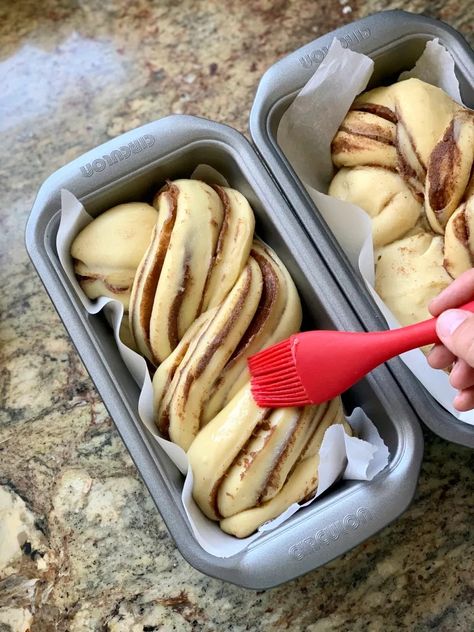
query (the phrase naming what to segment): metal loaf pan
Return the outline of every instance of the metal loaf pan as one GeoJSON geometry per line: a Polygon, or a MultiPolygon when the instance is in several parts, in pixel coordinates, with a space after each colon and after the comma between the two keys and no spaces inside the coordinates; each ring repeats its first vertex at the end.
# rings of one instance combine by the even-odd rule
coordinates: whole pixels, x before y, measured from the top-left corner
{"type": "MultiPolygon", "coordinates": [[[[292,53],[275,64],[264,75],[259,86],[250,116],[250,131],[258,151],[321,255],[328,265],[364,327],[369,330],[386,329],[386,323],[380,311],[368,293],[361,277],[353,268],[277,144],[277,128],[283,114],[299,91],[310,78],[324,57],[333,39],[338,38],[344,46],[373,58],[376,67],[368,88],[394,81],[402,71],[412,68],[429,40],[437,37],[453,57],[463,100],[467,106],[474,108],[474,53],[460,34],[444,23],[422,16],[396,10],[378,13],[328,33],[292,53]]],[[[420,418],[432,431],[447,440],[474,448],[474,426],[459,421],[436,402],[399,358],[389,361],[389,367],[420,418]]]]}
{"type": "Polygon", "coordinates": [[[204,573],[250,588],[267,588],[284,582],[320,566],[358,544],[382,528],[404,511],[413,497],[422,457],[422,436],[415,415],[387,369],[382,366],[345,395],[346,409],[361,404],[377,426],[390,450],[390,465],[371,482],[344,482],[274,531],[265,535],[242,554],[229,559],[219,559],[206,553],[195,541],[180,500],[182,476],[140,423],[137,414],[138,389],[119,356],[111,332],[103,318],[86,313],[61,268],[55,248],[55,239],[59,223],[60,189],[67,188],[79,198],[93,216],[120,202],[147,199],[167,178],[188,177],[198,164],[205,162],[219,170],[233,186],[248,198],[255,212],[258,235],[272,246],[287,266],[297,285],[304,304],[306,326],[354,329],[360,327],[346,301],[308,237],[294,217],[252,148],[242,135],[226,126],[187,116],[171,116],[132,131],[93,150],[53,174],[41,187],[27,224],[26,235],[27,250],[48,292],[182,555],[195,567],[204,573]]]}

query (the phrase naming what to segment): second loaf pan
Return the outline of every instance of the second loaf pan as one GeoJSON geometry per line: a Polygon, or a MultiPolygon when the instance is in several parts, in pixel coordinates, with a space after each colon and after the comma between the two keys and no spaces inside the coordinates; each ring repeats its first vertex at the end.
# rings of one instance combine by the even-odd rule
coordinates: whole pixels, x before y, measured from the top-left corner
{"type": "Polygon", "coordinates": [[[48,292],[182,555],[195,567],[205,573],[250,588],[267,588],[284,582],[318,567],[355,546],[382,528],[404,511],[414,495],[422,456],[422,439],[419,425],[414,414],[387,368],[382,366],[349,391],[344,398],[347,410],[360,404],[374,422],[390,451],[389,466],[370,482],[345,482],[339,484],[322,498],[255,542],[244,553],[226,560],[208,555],[195,540],[181,503],[182,477],[140,422],[137,415],[138,388],[122,362],[110,330],[102,317],[87,314],[60,265],[55,247],[55,241],[59,222],[60,190],[65,187],[77,196],[93,216],[120,202],[146,199],[168,178],[188,177],[199,163],[207,163],[222,173],[229,183],[247,197],[256,214],[256,231],[277,253],[289,270],[300,292],[305,312],[305,326],[353,329],[360,328],[346,300],[302,228],[295,219],[249,143],[237,132],[226,126],[187,116],[172,116],[137,129],[96,148],[53,174],[41,187],[28,221],[26,239],[28,252],[48,292]],[[106,158],[120,155],[124,157],[114,162],[106,158]]]}
{"type": "MultiPolygon", "coordinates": [[[[292,53],[275,64],[264,75],[259,86],[250,117],[250,132],[257,148],[289,202],[294,212],[305,228],[345,294],[364,327],[369,330],[386,329],[385,320],[368,292],[360,275],[352,267],[303,186],[277,144],[277,128],[283,114],[299,91],[314,73],[335,37],[345,46],[369,56],[375,61],[375,69],[368,88],[394,81],[402,71],[412,68],[423,51],[427,41],[438,38],[453,57],[463,101],[468,107],[474,107],[474,53],[460,34],[444,23],[422,16],[399,11],[386,11],[360,20],[329,33],[292,53]]],[[[422,421],[434,432],[447,440],[474,448],[474,426],[458,420],[438,403],[424,388],[400,359],[396,358],[388,363],[399,384],[422,421]]]]}

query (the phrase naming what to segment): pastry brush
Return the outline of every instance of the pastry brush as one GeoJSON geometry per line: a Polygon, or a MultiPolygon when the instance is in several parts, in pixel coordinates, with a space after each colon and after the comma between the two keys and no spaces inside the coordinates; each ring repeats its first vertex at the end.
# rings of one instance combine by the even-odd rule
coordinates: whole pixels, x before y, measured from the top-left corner
{"type": "MultiPolygon", "coordinates": [[[[440,342],[436,333],[436,317],[422,322],[392,330],[373,332],[351,332],[326,330],[302,332],[259,352],[248,359],[248,364],[251,376],[251,390],[254,398],[259,406],[271,408],[301,406],[325,402],[344,392],[372,370],[387,360],[405,352],[426,345],[440,342]]],[[[464,304],[460,309],[474,312],[474,301],[464,304]]]]}

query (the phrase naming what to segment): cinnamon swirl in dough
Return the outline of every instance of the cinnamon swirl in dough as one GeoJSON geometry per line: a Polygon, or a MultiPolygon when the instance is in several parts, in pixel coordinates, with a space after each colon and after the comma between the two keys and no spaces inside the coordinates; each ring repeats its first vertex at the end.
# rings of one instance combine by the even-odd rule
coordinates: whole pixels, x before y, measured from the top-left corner
{"type": "Polygon", "coordinates": [[[474,113],[458,104],[440,89],[416,79],[410,79],[368,91],[356,99],[332,142],[333,165],[340,168],[329,187],[329,194],[359,206],[371,216],[374,248],[380,248],[376,260],[376,289],[402,324],[406,325],[428,317],[427,303],[455,277],[473,265],[471,229],[474,148],[474,113]]]}
{"type": "Polygon", "coordinates": [[[169,183],[157,194],[154,204],[158,211],[158,219],[150,245],[138,269],[131,299],[130,317],[132,330],[138,350],[155,365],[165,360],[176,347],[188,329],[199,315],[207,309],[220,303],[233,286],[246,264],[253,237],[254,218],[248,202],[238,192],[221,187],[211,187],[203,182],[195,180],[179,180],[169,183]]]}
{"type": "Polygon", "coordinates": [[[468,184],[474,161],[474,114],[467,110],[459,110],[452,118],[442,137],[435,146],[431,153],[428,165],[425,189],[425,207],[428,218],[434,231],[442,234],[449,219],[467,192],[468,184]]]}
{"type": "Polygon", "coordinates": [[[444,265],[448,273],[454,278],[474,266],[474,193],[470,198],[459,207],[450,218],[446,227],[444,246],[444,265]]]}
{"type": "Polygon", "coordinates": [[[473,113],[459,105],[440,89],[417,79],[410,79],[385,87],[377,88],[358,96],[332,142],[332,159],[336,167],[356,167],[365,166],[385,168],[388,180],[391,172],[399,174],[416,198],[423,204],[433,230],[442,233],[448,219],[463,197],[472,167],[474,126],[473,113]]]}
{"type": "Polygon", "coordinates": [[[279,515],[291,504],[309,499],[316,491],[318,479],[319,450],[326,429],[332,424],[343,424],[347,433],[351,435],[351,430],[344,418],[340,398],[322,405],[272,410],[259,408],[253,401],[248,383],[242,388],[222,411],[199,432],[188,453],[194,476],[194,498],[204,513],[211,519],[219,520],[223,530],[239,537],[245,537],[253,532],[263,523],[279,515]]]}
{"type": "Polygon", "coordinates": [[[218,307],[208,311],[193,331],[186,335],[167,360],[157,368],[153,382],[158,426],[164,435],[169,435],[173,442],[187,450],[201,427],[218,414],[235,394],[248,380],[246,359],[252,354],[297,332],[301,323],[301,307],[298,295],[292,279],[273,251],[258,242],[254,242],[248,261],[236,283],[225,299],[218,307]]]}

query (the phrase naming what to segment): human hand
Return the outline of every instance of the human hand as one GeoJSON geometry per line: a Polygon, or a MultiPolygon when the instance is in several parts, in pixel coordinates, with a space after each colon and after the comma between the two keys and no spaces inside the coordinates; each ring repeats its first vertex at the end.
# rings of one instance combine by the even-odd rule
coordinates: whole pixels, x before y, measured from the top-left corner
{"type": "Polygon", "coordinates": [[[451,385],[459,391],[453,402],[454,407],[460,411],[467,411],[474,408],[474,313],[459,309],[451,309],[466,303],[474,298],[474,267],[462,274],[429,303],[429,310],[433,316],[439,316],[436,327],[437,334],[443,344],[435,345],[428,355],[428,362],[434,369],[444,369],[453,365],[449,379],[451,385]]]}

